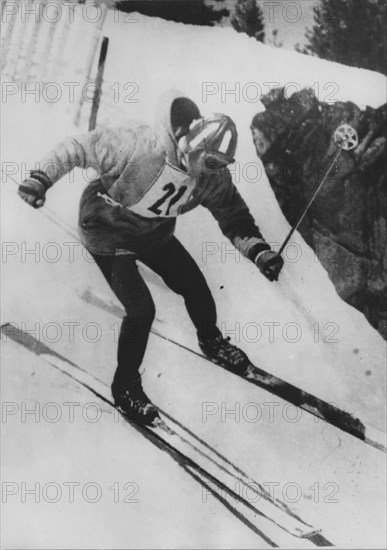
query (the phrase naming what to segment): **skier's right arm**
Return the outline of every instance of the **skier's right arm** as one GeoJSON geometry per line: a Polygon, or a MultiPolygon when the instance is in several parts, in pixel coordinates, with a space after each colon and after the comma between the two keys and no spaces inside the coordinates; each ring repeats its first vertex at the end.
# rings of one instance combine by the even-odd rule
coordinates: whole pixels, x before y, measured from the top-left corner
{"type": "Polygon", "coordinates": [[[75,167],[95,169],[98,178],[107,174],[112,175],[121,168],[120,155],[123,148],[130,152],[130,142],[127,133],[124,148],[122,142],[123,136],[119,133],[107,128],[99,128],[91,132],[73,137],[69,137],[62,141],[37,164],[37,169],[30,171],[30,176],[19,187],[19,196],[29,204],[36,208],[43,206],[47,190],[75,167]]]}

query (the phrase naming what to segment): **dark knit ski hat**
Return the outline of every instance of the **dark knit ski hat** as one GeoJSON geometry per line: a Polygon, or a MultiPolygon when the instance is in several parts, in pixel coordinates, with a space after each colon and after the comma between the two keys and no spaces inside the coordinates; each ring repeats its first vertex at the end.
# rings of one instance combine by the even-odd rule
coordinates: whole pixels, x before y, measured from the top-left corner
{"type": "Polygon", "coordinates": [[[188,128],[193,121],[201,118],[200,112],[197,106],[193,101],[188,98],[184,97],[180,97],[175,99],[172,104],[171,109],[171,123],[173,131],[180,127],[186,127],[188,128]]]}

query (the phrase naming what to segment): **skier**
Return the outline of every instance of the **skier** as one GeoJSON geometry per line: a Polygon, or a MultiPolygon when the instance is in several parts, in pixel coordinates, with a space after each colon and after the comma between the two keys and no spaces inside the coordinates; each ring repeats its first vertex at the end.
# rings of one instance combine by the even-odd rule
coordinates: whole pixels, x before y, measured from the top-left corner
{"type": "Polygon", "coordinates": [[[137,260],[158,274],[173,291],[183,296],[188,313],[197,331],[199,345],[203,353],[214,362],[243,375],[250,364],[247,355],[223,337],[216,325],[216,307],[205,278],[194,260],[174,235],[176,217],[200,205],[207,207],[217,221],[223,233],[244,256],[250,259],[269,280],[276,280],[283,265],[282,257],[272,250],[263,238],[246,205],[233,183],[227,165],[234,162],[238,134],[234,122],[223,113],[202,117],[196,104],[183,94],[173,90],[163,95],[159,104],[157,125],[151,127],[134,121],[117,128],[100,127],[86,134],[65,139],[38,163],[38,167],[19,187],[19,197],[35,208],[43,206],[48,189],[74,167],[97,167],[99,177],[85,188],[80,201],[79,230],[82,242],[91,254],[126,312],[119,334],[117,366],[112,385],[112,394],[116,405],[137,422],[152,423],[158,416],[157,409],[144,392],[139,372],[155,313],[152,297],[138,270],[137,260]]]}

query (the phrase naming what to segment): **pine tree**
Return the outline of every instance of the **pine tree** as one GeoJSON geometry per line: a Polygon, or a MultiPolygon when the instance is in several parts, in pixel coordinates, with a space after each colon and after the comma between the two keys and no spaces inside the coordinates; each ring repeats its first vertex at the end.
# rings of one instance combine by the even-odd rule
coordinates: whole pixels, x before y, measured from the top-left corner
{"type": "Polygon", "coordinates": [[[229,10],[224,8],[220,9],[215,9],[214,5],[217,3],[222,6],[224,0],[212,0],[212,4],[207,4],[205,0],[124,0],[116,2],[116,9],[126,12],[136,12],[150,16],[163,18],[163,19],[197,25],[213,26],[214,23],[229,15],[229,10]]]}
{"type": "Polygon", "coordinates": [[[263,12],[255,0],[238,0],[235,5],[235,12],[231,21],[232,25],[236,31],[245,33],[249,36],[254,37],[259,41],[263,42],[265,36],[263,18],[263,12]]]}
{"type": "Polygon", "coordinates": [[[272,30],[271,37],[267,37],[267,38],[265,41],[265,43],[271,46],[279,48],[282,48],[283,44],[283,41],[278,39],[278,28],[277,30],[276,28],[272,30]]]}
{"type": "Polygon", "coordinates": [[[386,25],[386,0],[320,0],[319,5],[314,8],[314,26],[306,32],[307,44],[302,53],[315,54],[322,58],[342,63],[347,65],[360,67],[378,71],[386,74],[386,41],[385,37],[386,25]]]}

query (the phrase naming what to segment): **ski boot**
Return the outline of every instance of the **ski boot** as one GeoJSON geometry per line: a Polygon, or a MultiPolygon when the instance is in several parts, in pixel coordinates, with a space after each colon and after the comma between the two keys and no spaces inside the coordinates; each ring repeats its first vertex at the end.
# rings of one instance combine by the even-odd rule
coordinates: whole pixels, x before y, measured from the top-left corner
{"type": "Polygon", "coordinates": [[[129,419],[144,425],[151,425],[156,423],[158,419],[160,419],[157,408],[148,398],[143,389],[140,375],[139,375],[129,381],[122,382],[115,375],[111,388],[115,406],[125,413],[129,419]]]}
{"type": "Polygon", "coordinates": [[[199,338],[199,346],[204,355],[213,362],[234,373],[241,376],[247,376],[252,368],[250,361],[245,353],[222,336],[221,332],[217,329],[216,334],[210,339],[203,340],[199,338]]]}

